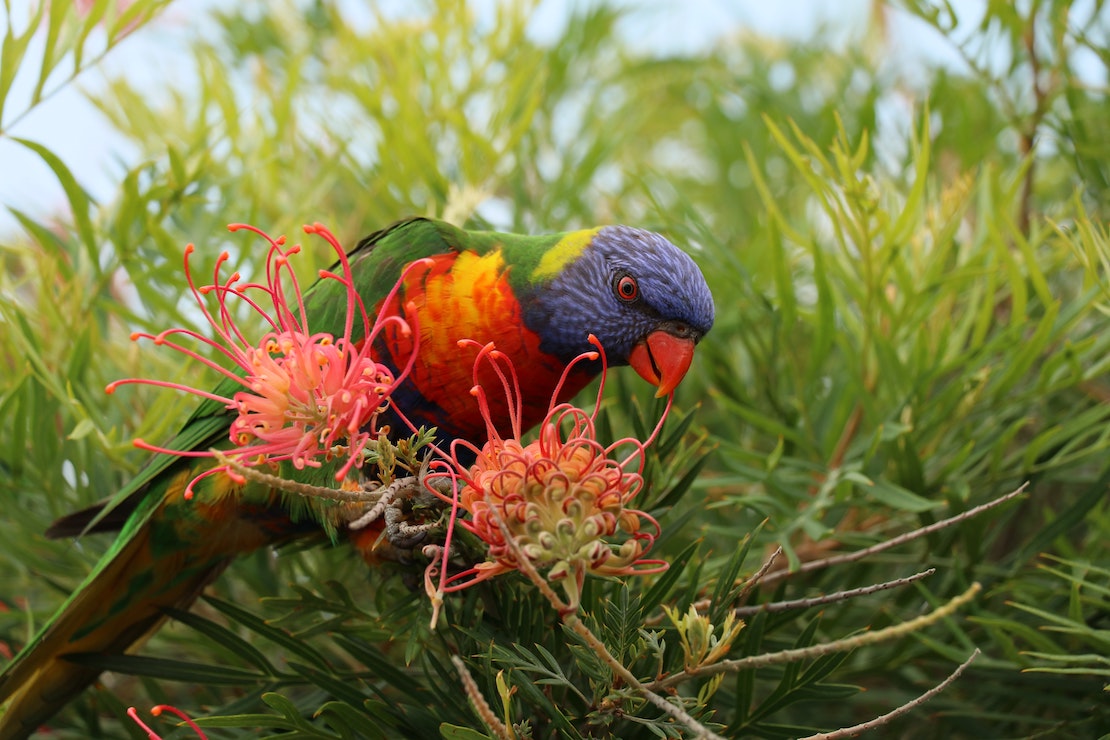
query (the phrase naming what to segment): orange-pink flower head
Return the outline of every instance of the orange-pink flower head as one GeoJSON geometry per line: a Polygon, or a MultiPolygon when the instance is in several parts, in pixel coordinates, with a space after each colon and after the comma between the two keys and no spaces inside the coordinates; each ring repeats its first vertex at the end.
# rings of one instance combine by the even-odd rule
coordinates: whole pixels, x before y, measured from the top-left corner
{"type": "MultiPolygon", "coordinates": [[[[220,403],[237,413],[228,430],[233,449],[224,454],[242,467],[289,460],[297,469],[320,466],[323,461],[346,458],[335,477],[340,480],[361,463],[364,446],[377,435],[376,419],[388,404],[390,395],[407,374],[416,355],[415,348],[407,366],[397,375],[370,355],[374,340],[384,326],[396,321],[407,334],[413,330],[400,316],[377,316],[372,323],[355,285],[345,251],[328,229],[319,223],[305,226],[303,231],[323,237],[337,254],[342,274],[321,270],[320,279],[338,281],[346,288],[346,313],[342,336],[310,330],[301,288],[288,261],[301,250],[300,244],[285,248],[285,236],[274,238],[253,226],[232,223],[230,231],[248,230],[268,241],[265,283],[241,283],[238,272],[221,281],[221,268],[230,256],[224,251],[217,260],[211,285],[196,286],[188,263],[195,246],[187,245],[184,259],[186,279],[199,308],[215,332],[214,340],[185,328],[173,328],[154,335],[136,332],[131,339],[149,339],[183,353],[222,374],[229,393],[207,392],[176,383],[144,379],[123,379],[107,386],[109,394],[122,384],[137,383],[174,388],[220,403]],[[269,325],[270,330],[258,341],[250,341],[233,317],[229,299],[243,301],[269,325]],[[217,350],[236,366],[227,368],[170,339],[180,334],[217,350]],[[351,339],[356,317],[363,323],[360,340],[351,339]],[[208,309],[214,294],[215,311],[208,309]]],[[[136,438],[135,445],[153,451],[182,456],[212,457],[212,452],[169,450],[136,438]]],[[[186,491],[187,498],[198,479],[221,470],[237,478],[226,466],[218,466],[193,479],[186,491]]],[[[410,265],[394,287],[393,293],[412,270],[428,267],[423,259],[410,265]]]]}
{"type": "MultiPolygon", "coordinates": [[[[598,441],[595,426],[597,407],[591,414],[568,403],[557,404],[558,387],[553,395],[549,411],[534,442],[524,443],[521,438],[519,384],[512,363],[491,344],[481,348],[474,366],[475,380],[482,361],[494,367],[510,402],[513,436],[505,440],[496,432],[483,388],[476,384],[473,391],[487,425],[488,442],[480,449],[463,440],[452,443],[450,462],[437,476],[450,478],[458,495],[452,503],[470,515],[459,522],[488,545],[488,559],[464,572],[446,578],[447,541],[438,593],[430,582],[439,567],[435,562],[429,569],[427,584],[436,602],[440,593],[458,590],[501,573],[519,569],[521,555],[551,580],[561,582],[574,609],[586,573],[611,576],[653,573],[667,569],[664,561],[644,559],[660,530],[655,519],[629,505],[644,484],[641,474],[647,441],[626,438],[607,446],[598,441]],[[459,446],[476,455],[474,464],[460,464],[459,446]],[[632,448],[628,454],[618,460],[617,448],[632,448]]],[[[563,373],[564,380],[577,362],[601,358],[603,367],[598,407],[607,368],[601,344],[591,337],[599,352],[588,352],[573,360],[563,373]]]]}

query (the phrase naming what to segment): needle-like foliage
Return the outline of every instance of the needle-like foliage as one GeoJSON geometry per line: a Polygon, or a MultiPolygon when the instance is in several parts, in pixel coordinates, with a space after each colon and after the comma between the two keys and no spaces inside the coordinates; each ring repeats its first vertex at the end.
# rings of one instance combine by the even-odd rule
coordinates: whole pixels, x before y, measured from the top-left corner
{"type": "MultiPolygon", "coordinates": [[[[249,280],[264,280],[264,264],[225,237],[224,224],[245,221],[279,234],[319,220],[346,244],[406,214],[432,214],[463,226],[538,233],[620,221],[661,231],[691,251],[715,292],[718,314],[659,437],[647,449],[635,506],[660,524],[650,555],[670,565],[652,576],[587,578],[570,606],[527,567],[446,596],[435,630],[419,579],[427,562],[368,569],[342,545],[246,557],[135,655],[85,657],[108,670],[102,683],[53,719],[54,737],[118,737],[138,730],[126,708],[173,704],[214,738],[489,737],[840,737],[860,729],[897,737],[1095,737],[1110,726],[1110,572],[1110,239],[1110,99],[1110,15],[1102,2],[1036,0],[975,6],[920,0],[871,3],[871,16],[791,42],[732,27],[685,51],[647,48],[635,30],[667,16],[605,3],[583,4],[554,19],[546,3],[425,1],[416,5],[283,0],[209,4],[208,12],[159,0],[12,3],[0,43],[0,146],[27,149],[54,171],[67,199],[47,221],[13,209],[19,227],[0,237],[0,654],[19,648],[81,580],[108,545],[99,535],[58,543],[41,535],[52,519],[117,492],[144,461],[131,439],[167,440],[191,410],[187,398],[151,387],[102,388],[125,376],[205,388],[194,367],[132,347],[128,335],[176,326],[206,331],[179,275],[185,243],[213,245],[192,257],[203,275],[226,247],[249,280]],[[98,203],[26,122],[40,105],[135,34],[156,35],[169,23],[188,28],[187,74],[154,82],[111,76],[87,95],[140,156],[117,171],[118,190],[98,203]],[[949,62],[907,64],[900,36],[929,31],[949,62]]],[[[649,436],[661,413],[641,381],[612,372],[593,427],[601,444],[649,436]]],[[[297,275],[306,283],[333,255],[308,245],[297,275]]],[[[194,736],[164,718],[146,721],[161,735],[194,736]]]]}

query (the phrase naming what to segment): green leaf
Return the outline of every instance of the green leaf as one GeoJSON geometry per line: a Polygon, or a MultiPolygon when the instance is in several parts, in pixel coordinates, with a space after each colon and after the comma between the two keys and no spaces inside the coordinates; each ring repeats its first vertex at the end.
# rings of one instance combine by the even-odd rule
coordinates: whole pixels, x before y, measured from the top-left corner
{"type": "Polygon", "coordinates": [[[60,158],[44,146],[32,141],[12,136],[11,140],[20,144],[39,155],[55,174],[66,195],[79,237],[88,251],[89,262],[96,274],[100,276],[100,250],[91,219],[90,210],[94,202],[78,183],[69,169],[60,158]]]}
{"type": "Polygon", "coordinates": [[[16,75],[21,68],[23,59],[31,40],[41,23],[47,3],[39,3],[34,6],[34,10],[24,31],[18,35],[13,32],[13,25],[10,7],[6,1],[5,5],[6,17],[4,36],[0,46],[0,134],[7,133],[3,115],[6,102],[16,75]]]}
{"type": "Polygon", "coordinates": [[[67,439],[74,441],[81,440],[89,434],[96,430],[96,426],[92,419],[86,418],[80,421],[67,436],[67,439]]]}
{"type": "Polygon", "coordinates": [[[441,737],[445,740],[491,740],[491,736],[472,729],[446,723],[440,724],[440,731],[441,737]]]}
{"type": "Polygon", "coordinates": [[[642,596],[640,602],[644,614],[653,613],[668,596],[683,574],[686,566],[699,548],[699,542],[694,542],[689,545],[670,563],[670,567],[656,578],[654,582],[642,596]]]}
{"type": "Polygon", "coordinates": [[[864,491],[872,498],[882,504],[895,509],[917,513],[943,507],[943,502],[929,500],[885,479],[877,479],[869,486],[863,486],[864,491]]]}
{"type": "Polygon", "coordinates": [[[145,656],[76,653],[65,656],[67,661],[108,671],[202,685],[243,686],[254,684],[263,684],[270,680],[265,674],[225,666],[211,665],[145,656]]]}
{"type": "Polygon", "coordinates": [[[271,676],[276,676],[277,672],[272,664],[261,651],[228,629],[212,621],[190,612],[176,609],[169,609],[165,612],[173,619],[189,626],[214,642],[220,644],[237,657],[254,666],[271,676]]]}
{"type": "Polygon", "coordinates": [[[258,634],[269,641],[308,661],[312,667],[322,670],[328,670],[327,661],[317,650],[284,630],[268,625],[263,620],[238,606],[206,594],[202,598],[210,605],[234,622],[258,634]]]}
{"type": "Polygon", "coordinates": [[[62,58],[62,54],[57,53],[58,40],[64,23],[69,17],[69,11],[74,9],[74,5],[69,3],[50,4],[47,22],[47,29],[41,63],[36,84],[31,99],[31,107],[42,101],[44,87],[50,75],[62,58]]]}

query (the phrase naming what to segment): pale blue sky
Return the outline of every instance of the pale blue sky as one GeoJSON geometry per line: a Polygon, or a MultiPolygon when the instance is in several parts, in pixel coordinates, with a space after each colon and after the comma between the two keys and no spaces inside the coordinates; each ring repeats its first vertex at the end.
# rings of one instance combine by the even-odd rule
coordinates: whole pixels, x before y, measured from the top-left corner
{"type": "MultiPolygon", "coordinates": [[[[192,74],[184,43],[192,25],[213,0],[179,0],[155,23],[114,50],[100,69],[92,70],[16,124],[8,133],[43,143],[71,167],[79,182],[97,199],[110,200],[127,165],[133,164],[137,153],[113,131],[80,91],[99,88],[107,77],[122,73],[139,83],[156,85],[163,80],[177,80],[192,74]]],[[[618,4],[632,10],[622,29],[629,40],[645,48],[666,51],[692,51],[706,47],[718,34],[742,27],[773,36],[806,37],[821,27],[848,29],[866,22],[869,0],[792,0],[755,2],[750,0],[618,0],[618,4]]],[[[0,140],[0,233],[8,232],[16,223],[6,207],[15,207],[40,220],[64,208],[63,193],[49,169],[31,152],[4,138],[0,140]]],[[[921,56],[954,58],[934,34],[920,25],[894,15],[891,28],[907,61],[921,56]]],[[[542,2],[534,22],[537,37],[542,37],[546,28],[558,27],[573,4],[559,0],[542,2]]],[[[20,76],[10,96],[5,119],[23,109],[30,94],[31,81],[20,76]]],[[[961,5],[974,9],[985,4],[980,0],[965,0],[961,5]]],[[[477,7],[492,6],[498,0],[477,0],[477,7]]],[[[405,8],[407,3],[385,0],[384,5],[405,8]]],[[[361,4],[352,0],[351,7],[357,12],[361,4]]]]}

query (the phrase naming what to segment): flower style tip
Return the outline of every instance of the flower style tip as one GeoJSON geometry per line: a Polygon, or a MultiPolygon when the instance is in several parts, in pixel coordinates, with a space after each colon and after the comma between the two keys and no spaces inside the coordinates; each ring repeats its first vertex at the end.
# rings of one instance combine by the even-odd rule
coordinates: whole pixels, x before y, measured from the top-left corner
{"type": "MultiPolygon", "coordinates": [[[[193,720],[184,712],[170,705],[156,705],[150,709],[151,716],[159,717],[165,710],[176,716],[194,731],[201,740],[207,740],[207,736],[193,720]]],[[[147,734],[148,740],[162,740],[162,738],[141,719],[135,707],[129,707],[126,713],[147,734]]]]}
{"type": "MultiPolygon", "coordinates": [[[[649,514],[631,507],[631,501],[643,487],[641,469],[646,443],[629,437],[607,446],[598,441],[595,425],[597,409],[590,413],[568,403],[552,403],[535,441],[524,443],[519,428],[521,398],[515,370],[507,357],[489,344],[481,347],[474,368],[474,393],[489,431],[489,441],[480,449],[463,441],[452,445],[450,463],[440,463],[434,475],[449,481],[454,491],[451,532],[459,508],[470,516],[458,522],[488,546],[488,559],[468,570],[448,577],[449,540],[427,574],[426,587],[437,608],[443,593],[459,590],[496,575],[525,567],[546,572],[547,581],[559,582],[569,599],[568,610],[576,609],[585,575],[620,576],[662,572],[669,566],[663,561],[645,559],[661,528],[649,514]],[[496,433],[485,398],[487,390],[478,383],[478,370],[483,362],[491,364],[501,382],[513,416],[513,436],[504,440],[496,433]],[[459,463],[460,446],[477,455],[472,467],[459,463]],[[617,449],[631,446],[634,450],[620,460],[616,455],[617,449]],[[432,586],[434,575],[439,577],[438,588],[432,586]]],[[[560,386],[577,363],[602,359],[602,385],[608,368],[601,343],[590,337],[598,350],[583,353],[566,367],[560,386]]]]}
{"type": "MultiPolygon", "coordinates": [[[[397,375],[370,355],[374,340],[386,322],[408,323],[398,316],[377,316],[372,322],[356,288],[348,257],[333,234],[319,222],[304,227],[306,232],[322,237],[338,256],[340,272],[321,271],[321,279],[340,282],[346,297],[346,312],[341,335],[310,330],[303,294],[288,259],[302,250],[299,244],[287,247],[284,235],[274,238],[253,225],[229,224],[230,232],[247,231],[260,236],[268,245],[265,266],[265,282],[242,283],[238,271],[223,279],[220,271],[231,256],[225,251],[218,257],[210,284],[197,286],[189,261],[196,248],[190,243],[185,249],[184,272],[195,301],[214,332],[212,340],[191,329],[173,328],[154,335],[137,332],[132,339],[145,338],[178,351],[232,380],[240,389],[229,395],[210,393],[177,383],[145,379],[122,379],[108,385],[105,392],[112,393],[122,384],[137,383],[178,389],[220,404],[237,413],[229,428],[230,458],[244,467],[288,461],[296,468],[315,467],[334,459],[344,460],[335,475],[341,481],[353,467],[361,466],[364,448],[377,434],[377,417],[387,406],[391,394],[406,375],[413,361],[397,375]],[[247,331],[234,319],[234,301],[243,302],[269,329],[259,340],[248,340],[247,331]],[[231,370],[174,339],[180,335],[216,351],[234,366],[231,370]]],[[[157,453],[212,458],[212,452],[172,450],[136,440],[136,445],[157,453]]],[[[225,464],[202,473],[187,486],[187,496],[200,478],[221,471],[242,482],[225,464]]],[[[400,278],[393,291],[416,269],[411,265],[400,278]]]]}

